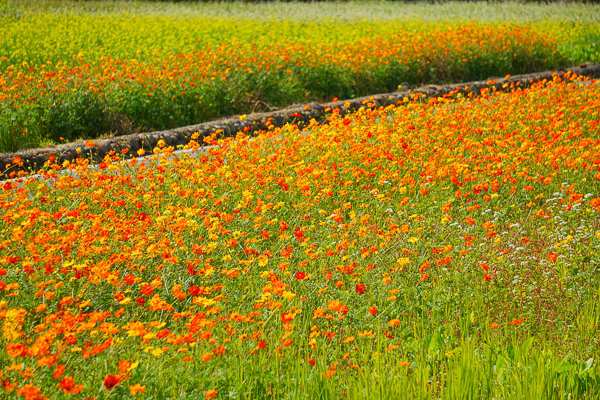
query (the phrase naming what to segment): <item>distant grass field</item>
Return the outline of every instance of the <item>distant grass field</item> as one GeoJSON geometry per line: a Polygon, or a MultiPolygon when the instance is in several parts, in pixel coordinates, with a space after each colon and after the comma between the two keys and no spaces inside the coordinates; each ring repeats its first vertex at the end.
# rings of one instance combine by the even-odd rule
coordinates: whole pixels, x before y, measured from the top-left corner
{"type": "Polygon", "coordinates": [[[384,3],[278,3],[260,4],[220,3],[90,2],[13,0],[0,2],[0,151],[11,151],[106,135],[165,129],[197,123],[228,115],[268,110],[298,102],[344,98],[395,90],[402,81],[414,84],[482,79],[599,60],[600,8],[596,5],[543,5],[450,3],[439,5],[384,3]]]}
{"type": "Polygon", "coordinates": [[[160,164],[139,160],[120,161],[113,153],[92,169],[85,160],[52,166],[43,178],[4,183],[0,196],[0,397],[10,399],[104,398],[191,399],[596,399],[600,398],[599,341],[600,190],[599,81],[573,82],[568,78],[505,93],[489,93],[477,98],[414,100],[388,109],[364,110],[342,118],[334,109],[327,125],[313,124],[303,132],[293,125],[267,131],[255,138],[204,139],[212,147],[192,158],[160,143],[160,164]]]}

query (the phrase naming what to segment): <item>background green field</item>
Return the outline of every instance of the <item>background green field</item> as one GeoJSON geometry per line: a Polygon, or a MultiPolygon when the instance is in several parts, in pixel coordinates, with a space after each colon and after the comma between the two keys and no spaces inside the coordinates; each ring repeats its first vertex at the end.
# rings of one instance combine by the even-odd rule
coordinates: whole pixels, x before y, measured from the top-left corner
{"type": "Polygon", "coordinates": [[[220,3],[92,2],[11,0],[0,3],[0,151],[11,151],[109,135],[166,129],[193,124],[225,116],[272,109],[299,102],[332,100],[396,90],[402,81],[414,85],[474,80],[574,65],[586,61],[599,61],[600,6],[579,4],[529,5],[513,3],[484,4],[448,3],[434,5],[381,2],[337,3],[220,3]],[[342,47],[364,50],[364,43],[376,43],[396,35],[421,43],[446,30],[458,29],[464,25],[481,29],[529,29],[527,36],[538,35],[534,47],[522,47],[519,38],[501,45],[490,36],[490,52],[484,43],[465,59],[465,49],[450,50],[450,55],[424,49],[415,52],[407,42],[409,69],[391,59],[377,56],[359,71],[343,64],[336,65],[319,55],[323,61],[304,65],[282,57],[281,71],[256,73],[251,61],[245,68],[254,70],[252,76],[245,70],[228,73],[227,82],[220,82],[220,73],[234,69],[240,50],[252,46],[254,52],[270,51],[270,57],[289,48],[310,47],[314,53],[325,47],[335,54],[343,54],[342,47]],[[209,73],[217,74],[217,82],[188,86],[199,66],[178,61],[181,55],[196,58],[208,54],[209,73]],[[165,71],[176,71],[176,77],[139,85],[133,81],[145,67],[159,72],[161,62],[165,71]],[[112,72],[101,71],[103,63],[119,68],[120,59],[138,67],[130,78],[123,73],[107,85],[105,80],[112,72]],[[45,79],[42,72],[58,74],[62,79],[45,79]],[[423,58],[433,61],[422,71],[423,58]],[[155,90],[149,100],[149,89],[155,90]]]}
{"type": "Polygon", "coordinates": [[[153,60],[157,48],[160,54],[186,52],[236,38],[244,42],[258,42],[262,39],[285,39],[300,42],[335,44],[353,42],[382,33],[420,29],[425,22],[429,27],[452,24],[463,24],[470,21],[503,23],[510,22],[530,24],[535,30],[557,38],[559,48],[571,63],[586,61],[595,62],[600,61],[600,5],[584,4],[572,4],[464,3],[452,2],[440,4],[383,2],[331,3],[306,4],[302,3],[154,3],[113,1],[91,2],[19,0],[5,3],[0,10],[0,15],[4,14],[0,26],[0,52],[5,58],[1,67],[26,61],[32,64],[70,60],[74,54],[83,53],[91,60],[106,55],[123,59],[153,60]]]}

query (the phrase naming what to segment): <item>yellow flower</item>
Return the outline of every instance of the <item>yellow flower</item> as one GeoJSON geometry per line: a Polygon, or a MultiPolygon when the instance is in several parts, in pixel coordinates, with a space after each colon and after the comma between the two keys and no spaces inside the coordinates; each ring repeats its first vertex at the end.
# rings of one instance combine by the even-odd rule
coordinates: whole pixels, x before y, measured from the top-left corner
{"type": "Polygon", "coordinates": [[[156,349],[151,352],[151,354],[155,357],[159,357],[163,352],[163,350],[159,348],[156,349]]]}
{"type": "Polygon", "coordinates": [[[296,295],[295,293],[288,291],[284,291],[282,295],[286,300],[291,301],[296,295]]]}
{"type": "Polygon", "coordinates": [[[407,257],[402,257],[397,260],[397,263],[401,266],[407,265],[410,261],[411,260],[407,257]]]}

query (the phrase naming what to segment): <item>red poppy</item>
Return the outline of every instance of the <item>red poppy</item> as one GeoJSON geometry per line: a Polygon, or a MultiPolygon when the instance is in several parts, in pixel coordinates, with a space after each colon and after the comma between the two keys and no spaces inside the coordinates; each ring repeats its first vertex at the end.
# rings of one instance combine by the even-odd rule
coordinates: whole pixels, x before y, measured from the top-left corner
{"type": "Polygon", "coordinates": [[[304,272],[298,272],[295,274],[295,278],[299,280],[301,280],[305,279],[306,275],[304,272]]]}

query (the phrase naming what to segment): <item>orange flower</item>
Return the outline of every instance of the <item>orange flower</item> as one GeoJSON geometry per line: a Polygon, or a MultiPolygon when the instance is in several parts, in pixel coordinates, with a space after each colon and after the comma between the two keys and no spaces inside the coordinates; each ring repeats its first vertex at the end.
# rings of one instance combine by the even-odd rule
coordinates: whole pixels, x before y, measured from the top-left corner
{"type": "Polygon", "coordinates": [[[134,396],[138,394],[142,394],[145,393],[145,386],[143,386],[139,384],[134,384],[136,385],[130,385],[129,387],[130,393],[133,397],[134,396]]]}
{"type": "Polygon", "coordinates": [[[25,385],[17,390],[17,395],[26,397],[25,398],[25,400],[44,400],[48,398],[42,394],[40,388],[35,386],[31,384],[25,384],[25,385]]]}
{"type": "Polygon", "coordinates": [[[131,366],[131,363],[127,360],[123,360],[118,363],[118,368],[120,372],[128,372],[131,366]]]}
{"type": "Polygon", "coordinates": [[[339,311],[342,309],[343,305],[340,301],[336,300],[332,300],[328,302],[328,309],[335,312],[338,311],[339,311]]]}
{"type": "Polygon", "coordinates": [[[213,389],[205,392],[205,397],[207,400],[217,398],[218,394],[218,391],[213,389]]]}
{"type": "Polygon", "coordinates": [[[62,374],[64,373],[65,369],[65,365],[63,364],[61,365],[57,365],[53,374],[54,378],[59,379],[62,374]]]}

